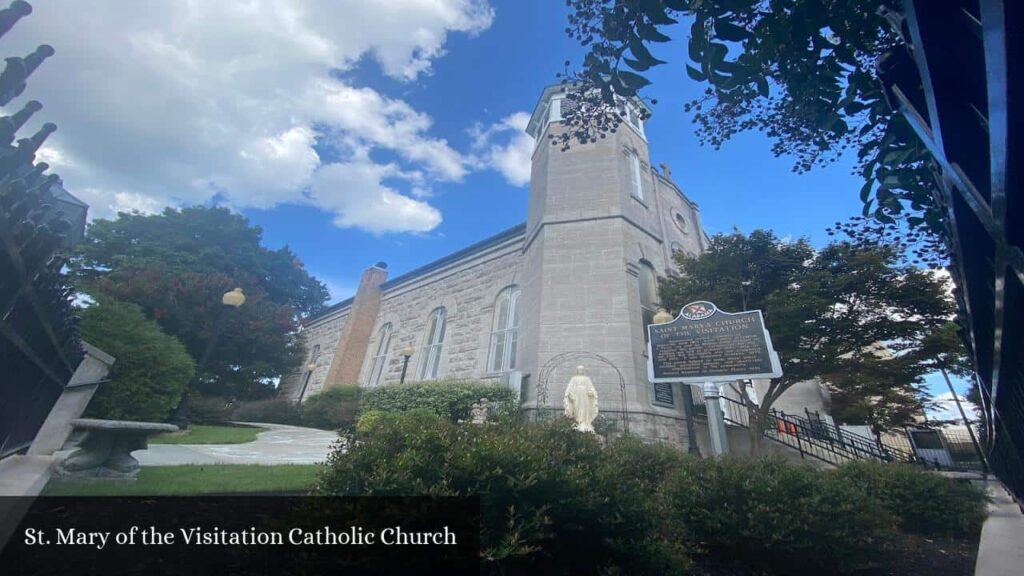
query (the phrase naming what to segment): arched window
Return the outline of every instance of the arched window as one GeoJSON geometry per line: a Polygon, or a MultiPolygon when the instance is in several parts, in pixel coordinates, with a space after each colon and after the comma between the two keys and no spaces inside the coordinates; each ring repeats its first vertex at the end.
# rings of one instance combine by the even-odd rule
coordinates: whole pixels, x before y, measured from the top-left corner
{"type": "Polygon", "coordinates": [[[427,328],[418,371],[418,380],[430,380],[438,377],[442,349],[446,328],[446,310],[443,306],[432,310],[427,323],[427,328]]]}
{"type": "Polygon", "coordinates": [[[518,286],[509,286],[501,291],[497,298],[495,304],[489,353],[488,372],[504,372],[514,370],[516,366],[516,359],[518,343],[519,309],[520,290],[518,286]]]}
{"type": "Polygon", "coordinates": [[[635,151],[631,150],[627,152],[631,177],[631,194],[638,199],[644,201],[644,196],[641,165],[638,155],[635,151]]]}
{"type": "Polygon", "coordinates": [[[658,307],[657,277],[653,265],[649,262],[641,259],[639,269],[639,292],[642,315],[644,337],[646,342],[648,338],[647,326],[651,324],[658,307]]]}
{"type": "Polygon", "coordinates": [[[391,338],[392,328],[392,323],[386,323],[380,327],[377,337],[377,345],[375,353],[373,357],[367,383],[371,387],[379,385],[387,360],[391,338]]]}

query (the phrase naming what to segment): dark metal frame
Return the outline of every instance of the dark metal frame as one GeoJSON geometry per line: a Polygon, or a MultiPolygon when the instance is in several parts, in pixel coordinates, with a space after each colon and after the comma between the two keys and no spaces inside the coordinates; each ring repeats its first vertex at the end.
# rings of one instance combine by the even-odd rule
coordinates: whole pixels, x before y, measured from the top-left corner
{"type": "Polygon", "coordinates": [[[1014,0],[954,0],[938,3],[927,0],[904,0],[903,5],[910,45],[895,50],[908,50],[916,67],[897,77],[883,79],[892,105],[905,117],[934,158],[939,204],[946,210],[951,263],[964,341],[971,355],[980,384],[984,416],[983,445],[992,470],[1018,498],[1024,497],[1024,353],[1024,251],[1024,197],[1021,193],[1021,142],[1024,111],[1020,29],[1024,28],[1024,3],[1014,0]]]}
{"type": "MultiPolygon", "coordinates": [[[[53,193],[61,193],[59,176],[43,174],[48,167],[45,163],[34,163],[35,153],[57,126],[47,123],[33,136],[13,143],[17,132],[42,105],[31,100],[15,114],[0,119],[0,363],[3,373],[0,383],[0,459],[18,453],[28,448],[83,357],[71,305],[73,294],[61,272],[72,237],[81,236],[68,219],[79,221],[84,214],[64,214],[71,206],[53,193]]],[[[27,77],[55,50],[44,44],[24,58],[6,58],[6,66],[0,76],[0,105],[6,105],[24,91],[27,77]]],[[[18,20],[32,12],[27,2],[16,1],[0,12],[0,36],[9,31],[18,20]]]]}

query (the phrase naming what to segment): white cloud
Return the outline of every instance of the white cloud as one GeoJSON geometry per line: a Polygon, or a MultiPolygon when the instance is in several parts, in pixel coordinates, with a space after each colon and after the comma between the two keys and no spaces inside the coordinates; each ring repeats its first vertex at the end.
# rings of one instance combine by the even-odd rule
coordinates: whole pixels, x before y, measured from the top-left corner
{"type": "Polygon", "coordinates": [[[473,148],[476,153],[475,165],[479,167],[489,167],[501,173],[509,183],[519,187],[529,184],[531,172],[531,162],[534,146],[534,139],[525,132],[530,116],[527,112],[517,112],[486,128],[479,124],[473,126],[470,130],[470,134],[473,139],[473,148]]]}
{"type": "Polygon", "coordinates": [[[442,217],[439,211],[425,202],[399,194],[395,189],[382,183],[387,178],[399,179],[404,176],[395,164],[382,165],[371,162],[364,151],[358,151],[349,162],[328,164],[316,172],[310,191],[310,198],[313,203],[335,212],[335,224],[341,227],[358,226],[375,233],[402,231],[428,232],[441,223],[442,217]]]}
{"type": "Polygon", "coordinates": [[[429,72],[432,60],[442,55],[449,32],[476,34],[490,26],[494,13],[485,0],[389,0],[385,2],[346,1],[224,0],[205,2],[96,0],[92,2],[67,0],[41,3],[4,38],[7,53],[26,54],[42,43],[52,43],[58,52],[31,76],[27,91],[12,107],[34,97],[45,104],[32,122],[53,121],[60,126],[40,154],[63,177],[67,188],[91,204],[93,216],[106,217],[121,209],[158,210],[164,206],[206,202],[215,197],[237,208],[268,208],[280,203],[308,202],[335,213],[336,223],[376,231],[422,231],[441,222],[440,213],[426,202],[432,181],[460,181],[470,168],[471,161],[431,134],[431,118],[403,101],[351,85],[339,75],[367,57],[376,61],[387,75],[407,82],[429,72]],[[400,163],[375,164],[366,153],[325,165],[312,146],[320,140],[337,145],[344,150],[377,150],[394,154],[400,163]],[[345,179],[361,183],[359,190],[327,189],[345,179]],[[388,177],[400,179],[413,197],[381,182],[388,177]]]}
{"type": "MultiPolygon", "coordinates": [[[[947,421],[957,421],[962,424],[962,418],[955,401],[952,393],[948,392],[937,395],[934,399],[935,406],[928,410],[927,415],[930,420],[947,421]]],[[[974,404],[967,400],[963,395],[959,395],[961,405],[969,418],[976,421],[980,416],[974,404]]]]}

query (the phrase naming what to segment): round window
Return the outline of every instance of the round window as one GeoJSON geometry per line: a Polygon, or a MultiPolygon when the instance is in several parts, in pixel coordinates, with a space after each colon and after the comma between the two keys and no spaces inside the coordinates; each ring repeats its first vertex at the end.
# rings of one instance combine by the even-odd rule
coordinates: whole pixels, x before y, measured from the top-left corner
{"type": "Polygon", "coordinates": [[[673,219],[676,226],[684,233],[688,233],[688,225],[685,217],[679,212],[674,210],[673,213],[673,219]]]}

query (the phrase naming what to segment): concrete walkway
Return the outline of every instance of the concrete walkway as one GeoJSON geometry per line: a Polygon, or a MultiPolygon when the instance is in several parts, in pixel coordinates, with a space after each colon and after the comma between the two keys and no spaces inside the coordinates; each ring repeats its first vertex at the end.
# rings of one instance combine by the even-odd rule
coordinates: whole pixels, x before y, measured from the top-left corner
{"type": "Polygon", "coordinates": [[[260,433],[255,441],[241,444],[210,444],[198,445],[176,444],[150,444],[148,449],[131,453],[143,466],[157,466],[199,464],[256,464],[260,465],[313,464],[324,462],[338,438],[337,432],[277,424],[244,422],[248,424],[268,429],[260,433]]]}
{"type": "Polygon", "coordinates": [[[975,576],[1018,576],[1024,572],[1024,517],[1019,506],[997,480],[988,480],[986,488],[993,501],[989,506],[989,515],[984,524],[982,529],[975,572],[975,576]]]}

